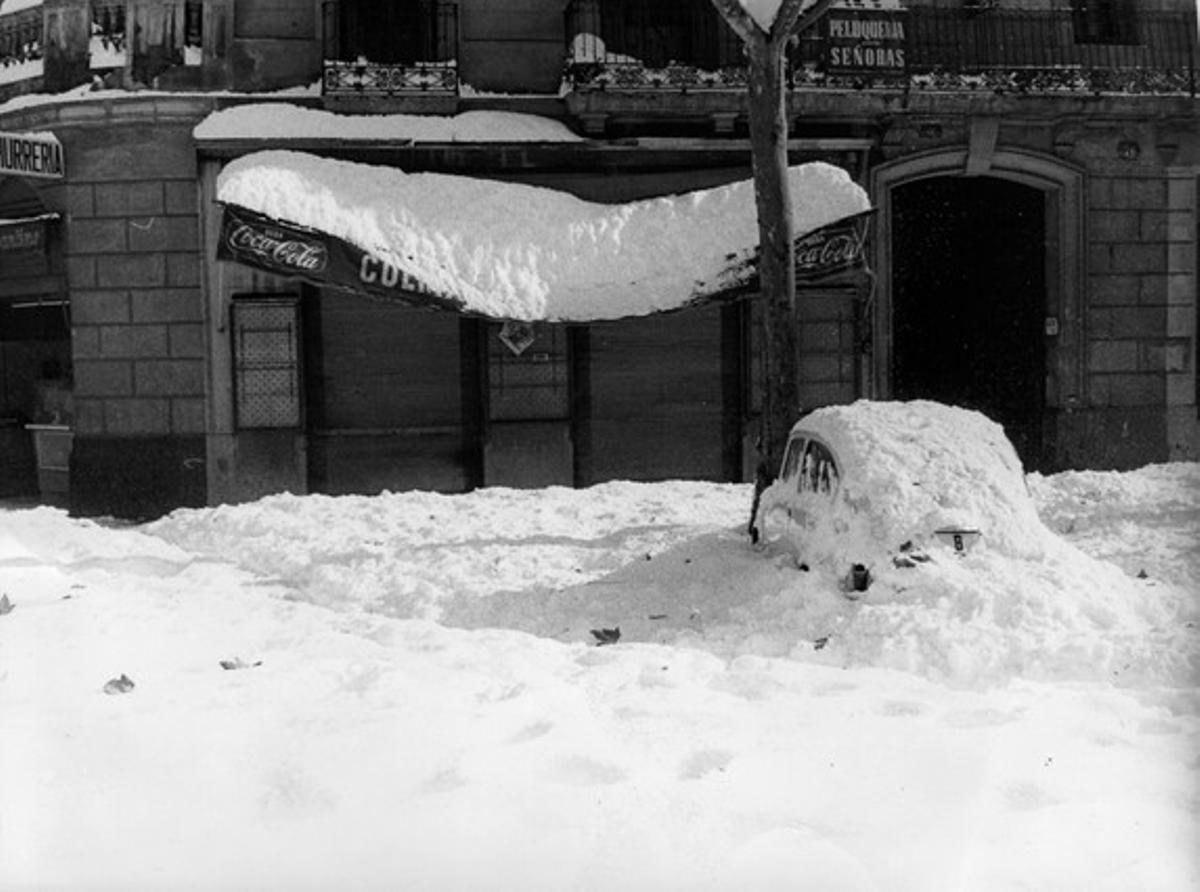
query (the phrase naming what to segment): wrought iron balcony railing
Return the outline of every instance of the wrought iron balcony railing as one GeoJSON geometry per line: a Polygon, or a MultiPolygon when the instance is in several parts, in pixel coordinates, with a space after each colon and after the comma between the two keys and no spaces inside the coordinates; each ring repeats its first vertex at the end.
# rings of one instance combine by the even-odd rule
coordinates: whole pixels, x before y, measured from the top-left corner
{"type": "Polygon", "coordinates": [[[388,98],[417,95],[456,95],[458,91],[457,57],[458,47],[458,8],[456,3],[439,0],[394,0],[390,3],[362,0],[326,0],[323,5],[324,47],[323,94],[335,98],[388,98]]]}
{"type": "Polygon", "coordinates": [[[12,83],[38,77],[42,74],[42,66],[44,35],[44,23],[41,7],[30,7],[11,13],[0,15],[0,84],[12,83]]]}
{"type": "MultiPolygon", "coordinates": [[[[891,22],[892,45],[902,52],[887,65],[846,66],[844,57],[830,51],[841,35],[830,32],[832,13],[798,36],[789,57],[792,85],[797,88],[840,88],[894,90],[985,90],[1014,93],[1148,93],[1196,95],[1197,44],[1194,12],[1138,12],[1132,41],[1106,44],[1079,30],[1081,23],[1069,8],[1052,10],[1008,9],[993,5],[975,7],[910,6],[905,12],[879,13],[874,21],[891,22]]],[[[744,58],[738,39],[705,0],[570,0],[566,9],[566,87],[574,91],[737,89],[745,84],[744,58]]]]}

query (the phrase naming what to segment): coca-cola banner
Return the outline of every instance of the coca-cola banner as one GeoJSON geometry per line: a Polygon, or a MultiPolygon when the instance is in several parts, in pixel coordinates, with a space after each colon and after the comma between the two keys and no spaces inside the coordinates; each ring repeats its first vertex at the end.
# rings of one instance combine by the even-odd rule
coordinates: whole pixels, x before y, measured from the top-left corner
{"type": "Polygon", "coordinates": [[[875,210],[870,210],[843,218],[796,239],[794,245],[796,281],[810,283],[846,271],[863,268],[865,264],[865,249],[868,221],[875,210]]]}
{"type": "Polygon", "coordinates": [[[332,235],[270,218],[235,205],[224,205],[221,233],[217,248],[217,259],[234,261],[279,275],[302,278],[315,284],[338,287],[419,306],[435,306],[456,310],[462,309],[462,301],[454,297],[434,292],[407,271],[332,235]]]}

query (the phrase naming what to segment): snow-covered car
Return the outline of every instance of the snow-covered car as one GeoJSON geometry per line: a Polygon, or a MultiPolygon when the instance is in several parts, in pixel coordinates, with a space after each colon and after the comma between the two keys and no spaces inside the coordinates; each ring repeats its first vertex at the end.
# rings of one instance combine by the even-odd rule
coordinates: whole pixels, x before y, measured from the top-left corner
{"type": "Polygon", "coordinates": [[[896,402],[859,401],[851,405],[820,408],[803,417],[793,426],[777,479],[762,492],[752,523],[763,541],[788,548],[802,567],[824,566],[844,578],[847,590],[865,590],[873,574],[884,567],[907,567],[985,547],[1013,557],[1034,557],[1042,552],[1047,533],[1030,498],[1019,458],[1000,426],[980,413],[928,401],[896,402]]]}

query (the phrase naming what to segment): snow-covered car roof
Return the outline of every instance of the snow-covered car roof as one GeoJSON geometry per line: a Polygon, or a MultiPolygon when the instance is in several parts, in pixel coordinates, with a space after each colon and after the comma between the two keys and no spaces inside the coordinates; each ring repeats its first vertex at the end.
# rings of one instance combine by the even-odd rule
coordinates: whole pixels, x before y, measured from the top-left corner
{"type": "Polygon", "coordinates": [[[863,400],[850,405],[821,408],[803,417],[794,427],[791,436],[814,436],[828,446],[837,465],[838,487],[832,499],[817,493],[796,493],[795,484],[777,481],[764,497],[764,502],[809,498],[812,502],[809,522],[802,534],[805,560],[827,561],[840,565],[875,562],[896,554],[904,546],[919,549],[938,546],[937,530],[951,528],[978,530],[985,546],[1014,556],[1031,557],[1042,554],[1048,533],[1038,517],[1026,486],[1022,465],[1001,426],[977,412],[929,401],[881,402],[863,400]]]}

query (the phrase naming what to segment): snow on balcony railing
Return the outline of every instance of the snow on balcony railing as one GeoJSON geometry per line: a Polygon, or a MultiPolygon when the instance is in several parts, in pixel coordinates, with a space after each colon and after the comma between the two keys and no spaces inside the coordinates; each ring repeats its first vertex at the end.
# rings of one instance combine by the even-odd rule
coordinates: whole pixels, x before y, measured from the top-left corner
{"type": "Polygon", "coordinates": [[[336,98],[383,98],[418,95],[457,95],[458,8],[456,3],[433,0],[417,0],[384,10],[378,4],[348,0],[327,0],[323,5],[324,49],[323,94],[336,98]]]}
{"type": "Polygon", "coordinates": [[[44,25],[41,4],[41,0],[0,0],[0,84],[7,84],[39,77],[43,74],[44,25]]]}

